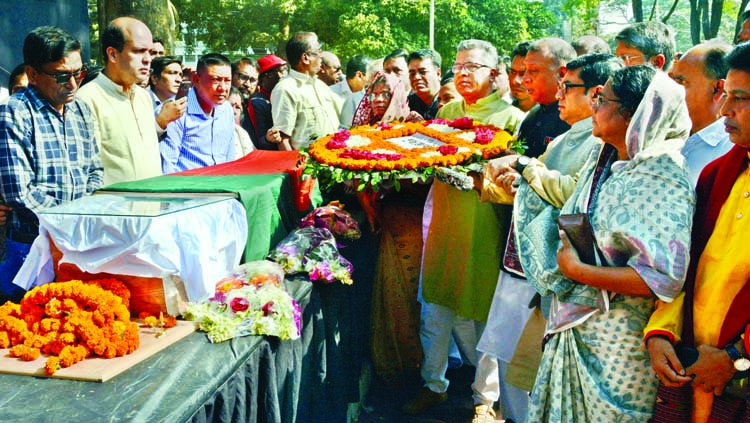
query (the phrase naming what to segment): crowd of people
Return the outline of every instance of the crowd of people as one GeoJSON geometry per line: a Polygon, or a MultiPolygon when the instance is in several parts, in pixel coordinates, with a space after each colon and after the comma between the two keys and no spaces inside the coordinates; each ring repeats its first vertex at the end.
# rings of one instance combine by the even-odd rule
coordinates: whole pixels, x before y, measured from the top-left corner
{"type": "Polygon", "coordinates": [[[373,284],[371,350],[375,372],[388,383],[398,383],[407,372],[419,372],[425,383],[402,408],[403,414],[421,414],[447,399],[446,368],[464,360],[475,366],[473,422],[486,423],[503,417],[509,422],[749,422],[750,310],[750,258],[742,240],[749,234],[750,168],[750,12],[746,14],[736,45],[709,39],[678,55],[671,27],[659,22],[636,23],[618,33],[614,51],[599,37],[585,36],[572,43],[552,37],[520,42],[505,56],[484,40],[461,41],[449,67],[434,49],[396,50],[379,60],[356,54],[343,67],[334,52],[322,51],[316,33],[300,31],[287,40],[284,59],[276,55],[232,61],[218,53],[201,55],[194,70],[169,54],[144,23],[129,16],[113,20],[101,34],[101,69],[83,66],[80,42],[59,27],[41,26],[26,35],[22,63],[9,77],[10,96],[0,108],[0,222],[4,225],[6,257],[0,265],[0,300],[19,300],[25,292],[11,283],[40,230],[35,212],[86,196],[102,186],[228,162],[259,150],[295,150],[339,129],[397,121],[467,118],[507,130],[523,145],[523,154],[507,153],[464,175],[474,190],[460,189],[448,179],[403,184],[400,192],[381,193],[374,223],[380,242],[373,284]]]}

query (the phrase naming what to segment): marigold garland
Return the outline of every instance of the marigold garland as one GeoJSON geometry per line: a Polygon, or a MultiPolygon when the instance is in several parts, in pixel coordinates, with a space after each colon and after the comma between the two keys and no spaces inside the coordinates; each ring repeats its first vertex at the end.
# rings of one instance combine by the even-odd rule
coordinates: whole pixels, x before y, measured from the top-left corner
{"type": "Polygon", "coordinates": [[[49,376],[61,368],[68,367],[92,355],[110,358],[132,353],[139,345],[138,325],[131,321],[127,305],[130,293],[122,282],[109,279],[85,282],[77,281],[53,283],[34,288],[25,295],[20,304],[8,302],[0,307],[0,347],[5,348],[11,347],[11,355],[27,361],[36,360],[41,352],[50,355],[44,368],[49,376]]]}
{"type": "Polygon", "coordinates": [[[360,126],[347,131],[341,131],[323,138],[310,145],[308,151],[311,157],[319,162],[348,169],[361,170],[375,169],[379,170],[414,169],[422,167],[455,165],[466,161],[475,155],[480,155],[485,159],[493,157],[506,150],[511,139],[511,135],[504,131],[489,125],[479,125],[467,119],[458,119],[454,121],[436,120],[419,123],[408,122],[396,123],[391,126],[360,126]],[[389,142],[388,139],[408,136],[419,133],[442,142],[446,146],[455,147],[450,154],[429,154],[440,150],[438,146],[433,146],[409,149],[389,142]],[[369,138],[370,144],[349,148],[347,142],[354,135],[369,138]],[[445,126],[453,128],[456,132],[442,132],[433,128],[429,125],[445,126]],[[474,142],[458,136],[474,132],[474,142]],[[379,150],[388,150],[394,153],[379,153],[379,150]]]}
{"type": "Polygon", "coordinates": [[[425,179],[433,175],[435,167],[455,166],[493,158],[509,148],[512,138],[510,134],[493,126],[480,124],[468,118],[461,118],[451,121],[440,119],[423,122],[395,122],[388,124],[363,126],[341,131],[319,139],[302,152],[305,166],[304,174],[319,178],[324,189],[334,183],[352,179],[359,179],[365,184],[360,184],[360,190],[370,183],[376,191],[382,182],[390,180],[398,188],[398,178],[425,179]],[[437,140],[444,144],[413,148],[406,148],[387,140],[412,135],[417,133],[437,140]]]}

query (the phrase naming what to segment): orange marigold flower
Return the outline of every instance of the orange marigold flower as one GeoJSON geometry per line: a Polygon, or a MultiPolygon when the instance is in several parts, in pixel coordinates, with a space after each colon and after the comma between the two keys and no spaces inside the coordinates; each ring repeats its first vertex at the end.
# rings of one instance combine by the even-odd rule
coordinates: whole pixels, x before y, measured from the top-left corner
{"type": "Polygon", "coordinates": [[[7,331],[1,331],[0,334],[0,348],[6,348],[10,347],[10,339],[8,335],[7,331]]]}
{"type": "Polygon", "coordinates": [[[62,367],[60,365],[60,361],[59,357],[53,356],[52,356],[48,358],[48,359],[45,366],[45,373],[48,375],[52,375],[58,370],[62,367]]]}
{"type": "Polygon", "coordinates": [[[52,374],[61,367],[67,367],[86,358],[93,352],[105,357],[132,353],[139,345],[138,326],[130,321],[130,314],[126,305],[129,300],[129,290],[120,282],[113,279],[86,282],[74,281],[54,283],[34,288],[26,294],[20,304],[6,303],[0,307],[0,347],[14,347],[12,354],[21,358],[33,360],[42,352],[54,355],[47,360],[44,372],[52,374]]]}

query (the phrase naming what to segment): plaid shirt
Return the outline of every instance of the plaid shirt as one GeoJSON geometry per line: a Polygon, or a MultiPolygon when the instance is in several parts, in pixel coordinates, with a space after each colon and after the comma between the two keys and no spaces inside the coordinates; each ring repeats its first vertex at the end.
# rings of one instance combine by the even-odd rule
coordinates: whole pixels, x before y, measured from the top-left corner
{"type": "Polygon", "coordinates": [[[38,219],[35,212],[70,201],[91,193],[102,185],[103,169],[94,130],[95,121],[87,104],[79,100],[66,104],[62,115],[43,99],[32,85],[25,90],[12,96],[7,104],[0,106],[0,180],[3,200],[13,208],[10,229],[33,235],[38,234],[38,219]]]}

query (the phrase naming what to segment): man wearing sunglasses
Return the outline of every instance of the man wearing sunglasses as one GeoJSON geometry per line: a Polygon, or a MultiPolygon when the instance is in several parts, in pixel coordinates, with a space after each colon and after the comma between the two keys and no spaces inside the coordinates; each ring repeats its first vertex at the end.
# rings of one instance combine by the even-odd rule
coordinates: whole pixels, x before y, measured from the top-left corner
{"type": "Polygon", "coordinates": [[[85,72],[82,63],[80,42],[60,28],[49,26],[35,28],[28,34],[24,42],[23,50],[25,69],[29,82],[27,89],[12,97],[7,104],[0,107],[0,179],[3,199],[11,209],[8,236],[6,240],[6,258],[0,265],[0,303],[10,300],[19,301],[25,291],[12,283],[39,232],[39,222],[35,212],[88,195],[103,184],[103,170],[95,135],[94,122],[90,108],[75,96],[85,72]]]}

